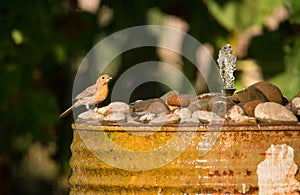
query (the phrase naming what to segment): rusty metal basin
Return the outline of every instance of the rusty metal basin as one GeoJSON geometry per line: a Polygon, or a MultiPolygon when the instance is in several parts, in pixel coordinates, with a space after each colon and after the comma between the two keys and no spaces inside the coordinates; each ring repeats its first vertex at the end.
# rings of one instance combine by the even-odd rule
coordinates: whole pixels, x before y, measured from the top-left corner
{"type": "MultiPolygon", "coordinates": [[[[294,148],[294,162],[300,167],[300,123],[292,125],[226,125],[204,126],[173,125],[159,127],[146,125],[141,126],[93,125],[73,125],[74,135],[71,147],[72,155],[70,162],[72,173],[69,182],[71,187],[70,194],[173,194],[258,194],[258,177],[256,173],[257,166],[265,157],[265,151],[273,144],[286,144],[294,148]],[[216,138],[216,142],[203,152],[204,143],[207,135],[216,138]]],[[[294,177],[300,182],[300,174],[299,169],[294,177]]]]}

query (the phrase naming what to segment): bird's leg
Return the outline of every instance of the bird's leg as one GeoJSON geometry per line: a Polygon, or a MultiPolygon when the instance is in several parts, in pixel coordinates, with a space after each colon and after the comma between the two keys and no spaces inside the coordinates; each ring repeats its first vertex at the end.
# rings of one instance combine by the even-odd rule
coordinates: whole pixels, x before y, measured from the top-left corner
{"type": "Polygon", "coordinates": [[[97,112],[98,112],[98,103],[96,103],[95,106],[94,111],[97,112]]]}

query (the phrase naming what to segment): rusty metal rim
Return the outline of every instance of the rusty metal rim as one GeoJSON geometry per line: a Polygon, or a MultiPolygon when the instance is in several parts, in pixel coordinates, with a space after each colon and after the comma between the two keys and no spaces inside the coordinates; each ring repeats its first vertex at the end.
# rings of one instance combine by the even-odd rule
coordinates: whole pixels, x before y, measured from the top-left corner
{"type": "Polygon", "coordinates": [[[203,125],[189,125],[185,124],[163,125],[165,126],[157,125],[143,125],[123,124],[119,125],[115,124],[107,124],[103,125],[95,124],[76,124],[72,123],[72,128],[78,130],[94,131],[97,130],[111,131],[128,132],[158,132],[156,131],[163,132],[195,132],[220,131],[227,132],[246,131],[244,132],[251,131],[300,131],[300,123],[292,124],[248,124],[244,125],[236,124],[225,124],[203,125]]]}

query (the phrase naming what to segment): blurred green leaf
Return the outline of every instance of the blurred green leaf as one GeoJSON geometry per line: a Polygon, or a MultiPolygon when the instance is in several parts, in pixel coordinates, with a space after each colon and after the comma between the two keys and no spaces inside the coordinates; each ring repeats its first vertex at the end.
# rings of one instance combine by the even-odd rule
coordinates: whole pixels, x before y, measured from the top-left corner
{"type": "Polygon", "coordinates": [[[229,31],[239,33],[254,25],[263,25],[266,18],[269,15],[278,8],[284,6],[284,0],[243,0],[239,1],[233,0],[226,1],[208,0],[204,0],[210,12],[218,22],[222,25],[229,31]]]}
{"type": "Polygon", "coordinates": [[[289,8],[290,12],[290,17],[289,19],[291,23],[293,23],[300,24],[300,1],[298,0],[286,0],[286,2],[289,8]]]}
{"type": "Polygon", "coordinates": [[[271,79],[271,81],[275,83],[282,91],[284,95],[290,98],[294,97],[300,90],[300,41],[300,37],[299,35],[296,37],[294,37],[290,39],[285,48],[286,52],[285,59],[285,71],[277,76],[271,79]]]}

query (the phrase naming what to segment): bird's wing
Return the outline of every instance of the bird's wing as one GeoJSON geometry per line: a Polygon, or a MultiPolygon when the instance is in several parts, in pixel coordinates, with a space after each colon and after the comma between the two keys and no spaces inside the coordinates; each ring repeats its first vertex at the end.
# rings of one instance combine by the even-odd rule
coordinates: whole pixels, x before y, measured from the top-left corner
{"type": "Polygon", "coordinates": [[[92,85],[87,88],[77,95],[73,100],[73,101],[81,99],[87,97],[93,96],[96,92],[96,85],[94,85],[96,84],[92,85]]]}

